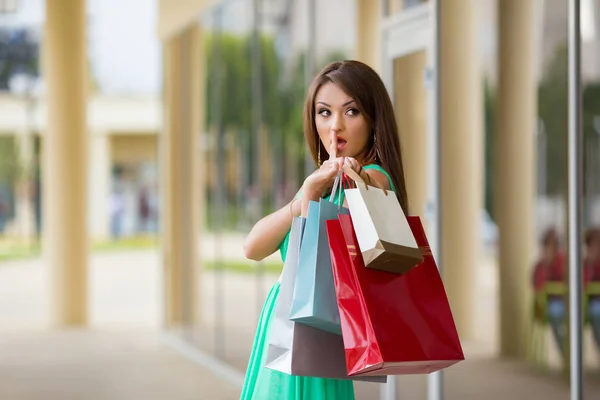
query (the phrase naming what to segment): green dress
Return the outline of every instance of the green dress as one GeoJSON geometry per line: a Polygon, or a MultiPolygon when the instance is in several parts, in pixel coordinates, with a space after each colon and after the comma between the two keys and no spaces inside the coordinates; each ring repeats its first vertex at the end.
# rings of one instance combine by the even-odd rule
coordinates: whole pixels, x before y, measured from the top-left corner
{"type": "MultiPolygon", "coordinates": [[[[267,297],[260,316],[241,394],[240,400],[354,400],[354,392],[353,381],[290,375],[264,367],[268,349],[268,336],[271,328],[271,322],[275,313],[276,303],[280,289],[280,283],[276,282],[271,289],[267,297]]],[[[364,169],[375,169],[385,174],[388,178],[391,189],[396,191],[388,174],[380,166],[373,164],[364,167],[364,169]]],[[[284,262],[289,240],[289,232],[280,246],[280,254],[284,262]]],[[[336,198],[335,201],[338,205],[341,200],[336,198]]]]}

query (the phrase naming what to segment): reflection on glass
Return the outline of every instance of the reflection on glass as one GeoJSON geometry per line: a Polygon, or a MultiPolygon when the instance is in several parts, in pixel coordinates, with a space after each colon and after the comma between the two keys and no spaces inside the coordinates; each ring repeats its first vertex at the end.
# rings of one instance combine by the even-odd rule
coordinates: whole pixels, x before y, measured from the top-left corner
{"type": "MultiPolygon", "coordinates": [[[[259,2],[260,9],[253,10],[254,1],[235,0],[220,4],[203,17],[202,23],[205,34],[206,76],[206,132],[204,157],[206,161],[205,180],[205,232],[203,239],[204,270],[201,283],[202,320],[196,330],[195,341],[200,347],[243,371],[246,367],[259,314],[266,295],[282,269],[282,262],[278,251],[259,264],[246,259],[242,250],[243,240],[255,222],[265,215],[285,206],[297,192],[307,173],[311,173],[315,165],[311,162],[307,169],[303,132],[303,107],[307,80],[327,62],[345,58],[354,45],[354,31],[348,27],[341,36],[337,27],[318,25],[317,33],[308,31],[317,25],[316,14],[308,9],[315,2],[259,2]]],[[[356,12],[342,0],[321,5],[318,12],[329,16],[335,11],[350,26],[356,12]]]]}
{"type": "Polygon", "coordinates": [[[429,0],[401,0],[403,4],[404,9],[407,9],[418,5],[420,4],[425,3],[429,0]]]}

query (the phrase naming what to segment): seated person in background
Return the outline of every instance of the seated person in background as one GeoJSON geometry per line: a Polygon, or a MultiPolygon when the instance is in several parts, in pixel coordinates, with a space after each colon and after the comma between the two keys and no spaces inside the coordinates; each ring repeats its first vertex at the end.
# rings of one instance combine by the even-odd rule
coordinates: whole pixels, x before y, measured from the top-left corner
{"type": "Polygon", "coordinates": [[[533,274],[533,283],[536,301],[535,308],[536,319],[543,320],[547,318],[560,351],[564,354],[564,344],[566,332],[565,313],[565,300],[563,296],[559,294],[546,294],[546,284],[550,282],[561,283],[565,283],[565,259],[564,255],[560,250],[560,242],[558,234],[554,228],[550,228],[544,233],[541,243],[541,259],[536,263],[533,274]]]}
{"type": "MultiPolygon", "coordinates": [[[[584,290],[589,293],[591,285],[595,285],[600,288],[600,228],[592,228],[585,234],[585,253],[583,262],[584,274],[584,290]]],[[[596,344],[600,349],[600,292],[595,291],[588,295],[588,315],[596,344]]]]}

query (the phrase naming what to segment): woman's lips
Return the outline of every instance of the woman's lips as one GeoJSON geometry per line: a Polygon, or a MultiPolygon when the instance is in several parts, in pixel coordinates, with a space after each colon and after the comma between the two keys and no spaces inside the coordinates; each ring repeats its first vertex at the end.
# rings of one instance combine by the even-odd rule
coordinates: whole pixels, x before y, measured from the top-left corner
{"type": "Polygon", "coordinates": [[[337,147],[338,151],[342,150],[346,145],[347,143],[344,139],[338,138],[337,147]]]}

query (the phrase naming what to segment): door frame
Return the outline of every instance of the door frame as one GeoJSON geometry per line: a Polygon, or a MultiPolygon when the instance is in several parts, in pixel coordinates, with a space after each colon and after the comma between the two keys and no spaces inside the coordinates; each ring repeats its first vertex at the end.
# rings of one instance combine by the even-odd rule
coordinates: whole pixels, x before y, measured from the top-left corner
{"type": "MultiPolygon", "coordinates": [[[[438,98],[439,82],[439,0],[434,0],[401,10],[393,15],[386,15],[389,8],[389,0],[382,0],[384,13],[381,18],[381,52],[382,78],[393,104],[395,103],[394,82],[394,62],[398,59],[422,51],[426,52],[426,64],[423,73],[423,83],[426,89],[427,96],[426,153],[426,174],[427,178],[425,216],[427,230],[431,245],[439,265],[439,232],[440,218],[438,198],[440,194],[439,173],[439,138],[440,134],[439,125],[440,110],[438,98]]],[[[443,385],[442,372],[428,376],[428,399],[442,399],[443,385]]],[[[393,400],[398,398],[397,379],[389,379],[387,383],[381,386],[380,393],[380,400],[393,400]]]]}

